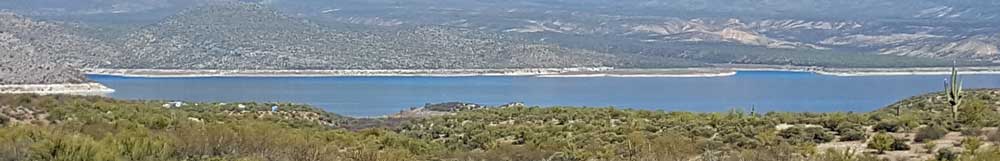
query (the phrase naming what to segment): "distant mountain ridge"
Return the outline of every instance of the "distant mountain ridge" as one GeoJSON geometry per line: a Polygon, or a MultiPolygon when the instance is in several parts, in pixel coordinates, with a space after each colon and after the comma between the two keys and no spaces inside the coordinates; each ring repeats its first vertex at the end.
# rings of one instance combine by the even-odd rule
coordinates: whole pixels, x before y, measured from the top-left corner
{"type": "Polygon", "coordinates": [[[322,27],[305,20],[286,16],[275,10],[255,4],[231,3],[224,5],[210,5],[184,11],[157,24],[146,27],[129,35],[124,45],[125,58],[109,67],[124,68],[212,69],[402,69],[489,68],[571,67],[611,66],[621,61],[614,56],[585,50],[561,48],[556,46],[523,42],[498,35],[464,29],[425,26],[378,32],[339,31],[322,27]]]}
{"type": "MultiPolygon", "coordinates": [[[[989,41],[962,41],[969,37],[987,37],[1000,32],[1000,28],[996,28],[1000,19],[1000,1],[890,0],[855,0],[833,1],[799,0],[760,1],[752,0],[643,0],[639,1],[583,0],[574,1],[552,0],[475,1],[455,0],[340,0],[336,1],[312,0],[144,0],[131,1],[111,0],[13,0],[0,3],[6,9],[27,15],[60,19],[88,21],[103,21],[85,17],[91,15],[129,22],[147,22],[161,14],[194,6],[243,2],[277,8],[295,17],[323,21],[316,24],[328,25],[327,21],[382,26],[417,26],[440,25],[495,32],[582,35],[598,38],[608,36],[628,39],[635,43],[664,41],[671,42],[695,42],[707,44],[736,44],[768,48],[834,50],[926,58],[965,59],[1000,62],[1000,55],[990,50],[1000,45],[989,41]],[[904,35],[925,35],[944,37],[948,39],[907,39],[904,35]],[[967,44],[956,49],[948,44],[967,44]],[[906,45],[896,41],[913,41],[906,45]],[[947,54],[931,54],[927,52],[943,52],[947,54]]],[[[564,46],[568,42],[549,42],[564,46]]]]}
{"type": "MultiPolygon", "coordinates": [[[[387,6],[373,5],[382,2],[325,2],[279,1],[272,4],[311,19],[370,25],[397,26],[435,24],[517,34],[527,33],[560,45],[572,45],[575,41],[557,41],[550,38],[582,35],[595,38],[611,37],[614,41],[625,40],[633,44],[651,44],[674,45],[678,42],[727,46],[733,44],[776,49],[802,49],[860,53],[937,59],[1000,62],[1000,54],[996,54],[990,49],[1000,47],[1000,43],[989,41],[962,41],[968,38],[980,39],[1000,32],[1000,21],[994,21],[1000,14],[1000,3],[985,1],[934,1],[930,0],[902,1],[895,0],[881,1],[852,0],[835,2],[805,1],[781,1],[767,2],[739,0],[735,1],[707,1],[657,0],[641,2],[631,1],[615,2],[600,0],[589,0],[569,2],[557,1],[519,0],[509,3],[497,3],[485,2],[496,6],[489,8],[475,7],[486,5],[463,1],[451,3],[414,0],[387,6]],[[956,50],[947,44],[969,44],[956,50]],[[768,12],[784,10],[784,14],[768,12]],[[928,54],[928,52],[943,52],[943,54],[928,54]],[[707,15],[702,11],[718,12],[707,15]],[[794,6],[815,6],[798,8],[794,6]],[[910,37],[922,35],[928,37],[910,37]]],[[[705,52],[690,50],[685,52],[705,52]]]]}
{"type": "Polygon", "coordinates": [[[440,9],[460,9],[479,8],[502,9],[521,9],[597,11],[595,13],[630,15],[665,16],[690,15],[696,17],[744,15],[751,17],[763,17],[786,18],[796,17],[808,19],[890,18],[895,19],[964,19],[995,20],[1000,18],[1000,2],[985,0],[846,0],[836,1],[814,0],[774,0],[770,1],[750,0],[519,0],[497,1],[441,0],[339,0],[335,1],[323,0],[9,0],[1,3],[6,8],[34,16],[52,16],[76,14],[108,14],[146,12],[158,10],[175,10],[205,4],[236,2],[245,2],[296,7],[333,7],[363,9],[386,7],[434,6],[440,9]]]}

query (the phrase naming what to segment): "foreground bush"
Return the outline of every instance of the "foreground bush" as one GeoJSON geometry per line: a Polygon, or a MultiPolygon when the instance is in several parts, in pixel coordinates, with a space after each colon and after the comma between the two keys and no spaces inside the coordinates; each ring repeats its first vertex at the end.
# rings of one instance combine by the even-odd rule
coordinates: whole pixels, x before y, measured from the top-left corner
{"type": "Polygon", "coordinates": [[[947,149],[942,149],[938,151],[937,155],[935,156],[935,160],[940,161],[958,161],[959,155],[959,154],[955,152],[951,149],[949,148],[945,148],[947,149]]]}
{"type": "Polygon", "coordinates": [[[877,123],[877,124],[873,126],[873,130],[877,132],[898,132],[902,131],[903,127],[902,125],[895,121],[882,121],[877,123]]]}
{"type": "Polygon", "coordinates": [[[962,146],[967,154],[976,154],[979,149],[984,145],[980,138],[976,137],[965,137],[961,142],[962,146]]]}
{"type": "Polygon", "coordinates": [[[928,126],[930,127],[919,128],[914,139],[915,142],[919,142],[921,143],[935,140],[939,139],[943,137],[948,133],[947,129],[942,128],[937,126],[928,126]]]}
{"type": "Polygon", "coordinates": [[[842,136],[840,139],[840,141],[865,141],[867,138],[867,134],[861,131],[849,131],[847,132],[842,134],[842,136]]]}
{"type": "Polygon", "coordinates": [[[893,150],[893,144],[894,146],[896,139],[892,136],[884,133],[880,133],[873,136],[867,145],[868,148],[877,150],[879,154],[883,154],[886,152],[884,151],[889,151],[893,150]]]}
{"type": "Polygon", "coordinates": [[[901,151],[910,150],[911,148],[908,143],[909,141],[906,139],[899,138],[895,138],[895,139],[891,145],[893,151],[901,151]]]}
{"type": "Polygon", "coordinates": [[[836,137],[829,133],[825,128],[819,127],[811,127],[795,126],[781,131],[778,135],[787,140],[792,144],[806,144],[804,143],[817,144],[824,143],[832,141],[836,137]]]}

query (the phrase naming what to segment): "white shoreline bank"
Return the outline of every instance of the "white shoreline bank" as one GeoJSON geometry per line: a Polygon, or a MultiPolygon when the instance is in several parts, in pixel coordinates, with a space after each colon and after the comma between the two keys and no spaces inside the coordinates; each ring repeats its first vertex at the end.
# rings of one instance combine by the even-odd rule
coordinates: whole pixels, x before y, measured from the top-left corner
{"type": "Polygon", "coordinates": [[[712,77],[726,77],[735,75],[738,73],[735,71],[731,72],[716,73],[694,74],[566,74],[544,75],[539,75],[535,77],[560,78],[569,78],[592,77],[632,77],[636,78],[647,77],[657,77],[680,78],[689,78],[712,77]]]}
{"type": "MultiPolygon", "coordinates": [[[[841,73],[835,72],[817,71],[813,72],[815,73],[825,75],[845,77],[849,77],[872,76],[903,76],[926,75],[950,75],[951,73],[950,71],[944,72],[863,72],[841,73]]],[[[1000,74],[1000,71],[971,71],[961,72],[960,70],[959,74],[966,75],[991,75],[1000,74]]]]}
{"type": "MultiPolygon", "coordinates": [[[[867,68],[845,69],[837,69],[817,70],[812,72],[819,74],[826,75],[851,77],[852,76],[895,76],[918,75],[950,75],[952,68],[950,67],[929,67],[925,68],[901,68],[897,69],[887,68],[867,68]]],[[[1000,74],[1000,67],[958,67],[957,69],[959,74],[972,75],[977,75],[1000,74]]]]}
{"type": "Polygon", "coordinates": [[[536,68],[514,69],[397,69],[375,70],[189,70],[167,69],[82,69],[86,74],[126,77],[155,78],[186,78],[209,77],[341,77],[364,76],[395,77],[407,77],[411,76],[428,77],[456,77],[479,76],[532,76],[565,73],[566,72],[589,72],[610,70],[613,68],[605,67],[593,67],[591,68],[536,68]]]}
{"type": "MultiPolygon", "coordinates": [[[[951,67],[903,68],[832,68],[789,66],[751,66],[721,67],[687,68],[646,69],[616,69],[608,67],[574,68],[536,68],[514,69],[418,69],[356,70],[191,70],[169,69],[82,69],[86,74],[125,77],[150,78],[188,78],[211,77],[342,77],[363,76],[386,77],[457,77],[480,76],[524,76],[547,77],[680,77],[724,77],[736,75],[739,71],[770,71],[793,72],[809,72],[821,75],[849,77],[856,76],[894,76],[917,75],[946,75],[950,74],[951,67]]],[[[959,67],[960,74],[1000,74],[1000,67],[959,67]]]]}
{"type": "Polygon", "coordinates": [[[67,83],[65,84],[26,84],[0,85],[0,94],[23,94],[27,93],[40,94],[66,94],[89,95],[100,95],[114,92],[115,90],[98,83],[67,83]]]}

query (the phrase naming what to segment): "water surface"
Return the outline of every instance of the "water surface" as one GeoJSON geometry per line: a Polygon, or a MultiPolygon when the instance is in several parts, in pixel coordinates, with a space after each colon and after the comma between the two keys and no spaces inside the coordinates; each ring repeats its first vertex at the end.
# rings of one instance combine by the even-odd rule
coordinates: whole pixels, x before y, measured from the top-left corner
{"type": "MultiPolygon", "coordinates": [[[[885,76],[839,77],[800,72],[740,72],[731,77],[683,78],[649,77],[641,78],[590,77],[584,78],[500,77],[266,77],[150,78],[135,78],[92,75],[88,77],[117,90],[110,97],[125,99],[144,99],[219,102],[247,101],[268,102],[288,102],[310,104],[332,112],[353,116],[375,116],[388,114],[430,103],[457,101],[493,105],[498,105],[510,102],[523,102],[530,105],[551,106],[611,107],[674,111],[694,111],[705,112],[754,107],[761,111],[825,112],[838,111],[864,112],[883,107],[901,99],[928,92],[942,90],[945,75],[931,76],[885,76]]],[[[966,88],[1000,88],[1000,75],[967,75],[963,77],[966,88]]]]}

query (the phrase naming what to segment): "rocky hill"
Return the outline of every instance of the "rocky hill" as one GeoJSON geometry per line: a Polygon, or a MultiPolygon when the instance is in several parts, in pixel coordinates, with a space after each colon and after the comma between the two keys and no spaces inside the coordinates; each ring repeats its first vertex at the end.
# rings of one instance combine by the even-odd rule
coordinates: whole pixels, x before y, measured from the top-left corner
{"type": "Polygon", "coordinates": [[[58,64],[50,62],[46,55],[38,54],[30,47],[17,45],[21,41],[6,33],[0,33],[0,62],[0,85],[7,84],[48,84],[71,83],[80,83],[88,81],[83,75],[74,69],[58,64]]]}
{"type": "Polygon", "coordinates": [[[125,54],[122,61],[108,67],[125,68],[215,69],[430,69],[453,68],[507,68],[608,66],[620,62],[615,56],[583,50],[562,48],[550,45],[528,43],[500,35],[466,29],[424,26],[386,30],[378,32],[341,31],[320,26],[302,19],[293,18],[261,5],[229,3],[225,5],[210,5],[184,11],[157,24],[149,26],[128,35],[124,45],[125,54]]]}
{"type": "Polygon", "coordinates": [[[83,36],[70,25],[39,21],[9,13],[0,13],[0,29],[6,33],[10,34],[21,41],[18,45],[31,46],[34,52],[50,56],[54,62],[78,68],[83,67],[92,67],[110,64],[110,59],[116,58],[119,54],[118,50],[107,43],[103,41],[83,36]]]}
{"type": "Polygon", "coordinates": [[[106,54],[115,53],[106,46],[100,46],[99,42],[70,34],[57,25],[35,21],[8,13],[0,13],[0,63],[0,84],[45,84],[68,83],[78,83],[87,82],[86,78],[73,67],[83,67],[87,64],[100,64],[99,60],[107,58],[106,54]]]}
{"type": "MultiPolygon", "coordinates": [[[[806,1],[781,1],[765,2],[744,0],[728,1],[686,1],[678,0],[624,1],[589,0],[568,2],[550,2],[534,0],[516,0],[504,3],[488,2],[407,0],[403,4],[386,1],[363,1],[330,2],[311,0],[298,1],[278,1],[270,3],[285,10],[314,20],[384,26],[442,25],[508,33],[514,35],[531,35],[545,42],[566,46],[571,46],[586,41],[602,44],[622,44],[606,51],[598,48],[585,48],[602,52],[646,55],[650,54],[689,59],[685,54],[720,52],[711,48],[706,49],[698,46],[714,46],[718,48],[751,47],[735,51],[765,51],[771,53],[783,53],[785,49],[796,49],[804,59],[784,57],[790,61],[760,61],[771,64],[809,61],[825,56],[810,53],[849,53],[873,55],[886,55],[951,60],[956,59],[997,63],[998,56],[993,49],[1000,45],[987,37],[1000,32],[995,19],[1000,18],[996,11],[1000,3],[980,1],[933,1],[929,0],[903,1],[898,0],[880,1],[853,0],[832,2],[806,1]],[[654,47],[622,50],[623,46],[641,46],[647,44],[654,47]],[[572,40],[564,37],[577,37],[596,40],[572,40]],[[654,46],[670,46],[671,50],[661,50],[654,46]]],[[[747,55],[748,59],[762,59],[744,52],[725,51],[724,55],[747,55]]],[[[718,64],[722,56],[695,60],[718,64]]],[[[745,61],[729,59],[720,63],[745,61]]],[[[842,66],[856,66],[845,62],[842,66]]]]}

